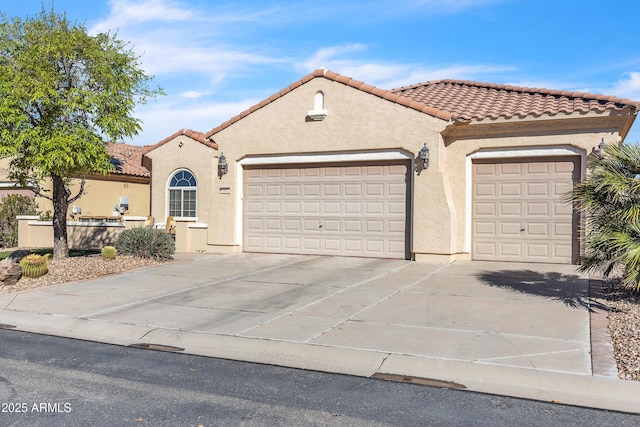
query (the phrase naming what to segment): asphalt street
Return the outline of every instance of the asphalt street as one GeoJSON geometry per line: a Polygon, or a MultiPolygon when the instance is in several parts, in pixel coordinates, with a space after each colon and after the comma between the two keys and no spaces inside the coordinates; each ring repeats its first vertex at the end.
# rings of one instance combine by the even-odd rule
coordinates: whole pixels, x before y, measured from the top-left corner
{"type": "Polygon", "coordinates": [[[418,385],[218,359],[110,345],[0,329],[0,424],[4,426],[57,426],[80,425],[115,426],[137,425],[162,426],[222,426],[226,425],[267,426],[279,425],[410,426],[418,425],[533,426],[553,425],[574,426],[604,425],[637,426],[640,419],[634,415],[418,385]]]}

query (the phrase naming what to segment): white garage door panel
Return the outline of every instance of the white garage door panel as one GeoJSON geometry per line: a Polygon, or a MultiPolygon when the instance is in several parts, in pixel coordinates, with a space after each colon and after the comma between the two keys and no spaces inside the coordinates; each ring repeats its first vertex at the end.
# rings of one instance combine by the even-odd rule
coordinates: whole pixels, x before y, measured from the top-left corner
{"type": "Polygon", "coordinates": [[[563,158],[487,160],[475,162],[473,166],[473,258],[479,260],[571,263],[574,257],[575,235],[575,220],[571,206],[564,202],[564,196],[572,187],[579,177],[578,158],[562,157],[563,158]]]}
{"type": "Polygon", "coordinates": [[[408,168],[406,164],[372,164],[368,165],[291,167],[281,168],[247,169],[245,173],[244,250],[250,252],[269,252],[403,258],[407,257],[406,244],[407,189],[406,178],[408,168]]]}

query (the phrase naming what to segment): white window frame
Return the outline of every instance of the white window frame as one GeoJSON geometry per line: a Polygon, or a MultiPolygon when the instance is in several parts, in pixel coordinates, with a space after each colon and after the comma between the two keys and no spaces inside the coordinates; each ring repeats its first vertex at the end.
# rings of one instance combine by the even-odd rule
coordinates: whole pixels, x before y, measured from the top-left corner
{"type": "MultiPolygon", "coordinates": [[[[186,168],[180,168],[171,173],[168,179],[166,186],[166,208],[167,216],[173,216],[177,218],[197,219],[198,207],[198,180],[195,174],[190,170],[186,168]],[[182,190],[180,191],[189,190],[195,192],[195,215],[193,216],[171,215],[171,190],[182,190]],[[193,178],[195,182],[195,187],[171,187],[171,182],[176,175],[181,172],[186,172],[190,174],[193,178]]],[[[185,198],[181,197],[181,205],[180,209],[181,213],[184,213],[184,199],[185,198]]]]}

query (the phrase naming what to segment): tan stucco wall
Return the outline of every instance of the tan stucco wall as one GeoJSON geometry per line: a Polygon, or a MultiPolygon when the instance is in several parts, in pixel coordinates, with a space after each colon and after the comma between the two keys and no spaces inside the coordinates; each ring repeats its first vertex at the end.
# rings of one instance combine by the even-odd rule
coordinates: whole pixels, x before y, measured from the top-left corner
{"type": "MultiPolygon", "coordinates": [[[[99,215],[112,216],[114,205],[118,204],[121,197],[128,197],[129,205],[129,209],[126,215],[139,216],[148,216],[150,211],[150,197],[149,184],[132,182],[95,179],[88,179],[85,184],[85,193],[76,201],[73,204],[82,208],[82,215],[99,215]]],[[[72,195],[79,189],[79,184],[76,180],[71,187],[72,195]]]]}
{"type": "MultiPolygon", "coordinates": [[[[67,218],[71,219],[70,212],[73,204],[83,209],[81,215],[86,216],[96,215],[113,216],[113,207],[118,203],[121,196],[129,198],[129,210],[126,215],[148,216],[150,211],[150,192],[148,183],[133,182],[127,181],[125,176],[121,180],[93,179],[87,179],[85,185],[85,191],[83,195],[69,206],[69,210],[67,218]]],[[[40,197],[35,197],[42,212],[50,211],[53,212],[53,206],[50,200],[40,197]]],[[[79,190],[80,180],[73,180],[70,187],[71,196],[75,196],[79,190]]],[[[51,185],[49,180],[43,184],[43,188],[49,191],[48,195],[51,195],[51,185]]]]}
{"type": "Polygon", "coordinates": [[[411,254],[416,260],[443,261],[468,258],[468,231],[467,180],[468,156],[484,150],[497,149],[509,151],[532,147],[570,149],[584,159],[603,137],[609,143],[620,138],[603,116],[581,117],[575,120],[565,116],[555,122],[549,118],[500,120],[479,126],[454,124],[402,106],[329,79],[315,78],[214,134],[212,138],[219,146],[219,152],[185,136],[179,136],[148,153],[152,166],[152,215],[161,223],[166,216],[167,179],[179,168],[189,169],[198,179],[198,220],[207,228],[190,229],[186,224],[178,228],[176,241],[180,250],[215,252],[242,251],[242,162],[259,162],[274,156],[283,157],[297,155],[377,153],[391,151],[415,156],[425,142],[430,150],[430,168],[419,175],[412,173],[411,254]],[[324,93],[324,108],[328,113],[323,121],[311,121],[306,114],[314,108],[314,96],[319,90],[324,93]],[[217,156],[223,152],[229,164],[229,173],[220,180],[217,176],[217,156]]]}
{"type": "Polygon", "coordinates": [[[148,153],[147,157],[151,160],[152,173],[151,184],[151,198],[152,202],[151,213],[157,223],[163,223],[168,215],[167,194],[167,187],[171,176],[179,169],[187,169],[195,176],[197,183],[197,208],[198,222],[208,222],[211,206],[215,206],[216,198],[212,193],[213,180],[218,178],[214,175],[214,164],[217,169],[217,158],[218,152],[214,149],[183,135],[181,135],[148,153]]]}
{"type": "MultiPolygon", "coordinates": [[[[67,228],[68,238],[68,244],[70,249],[100,249],[105,246],[114,244],[117,237],[125,228],[125,223],[109,224],[87,224],[70,222],[67,228]]],[[[22,248],[43,248],[52,247],[53,243],[53,224],[49,221],[39,221],[37,216],[24,216],[18,218],[18,246],[22,248]]]]}
{"type": "MultiPolygon", "coordinates": [[[[129,210],[126,215],[148,216],[150,211],[150,198],[149,183],[143,178],[132,178],[125,176],[115,175],[111,177],[96,179],[87,179],[85,185],[85,194],[72,204],[82,207],[82,215],[97,215],[112,216],[114,205],[118,203],[121,196],[129,198],[129,210]]],[[[0,182],[8,182],[8,172],[9,158],[0,158],[0,182]]],[[[35,197],[40,212],[53,211],[52,201],[42,197],[35,197]]],[[[34,195],[29,189],[20,190],[0,189],[0,193],[34,195]]],[[[72,197],[78,193],[80,180],[73,180],[70,188],[72,197]]],[[[51,184],[49,180],[42,185],[45,190],[51,190],[51,184]]]]}
{"type": "MultiPolygon", "coordinates": [[[[457,214],[455,227],[458,231],[453,248],[455,252],[465,252],[468,248],[470,236],[466,234],[468,230],[468,223],[471,207],[467,205],[466,197],[471,185],[465,178],[469,164],[466,159],[476,153],[496,153],[494,159],[502,156],[517,157],[529,157],[532,153],[536,155],[552,156],[557,154],[550,150],[560,149],[566,152],[574,152],[576,157],[580,157],[581,177],[584,177],[589,156],[603,138],[607,143],[619,142],[619,135],[613,131],[601,132],[582,129],[578,133],[568,128],[565,134],[556,135],[540,133],[540,126],[544,119],[538,119],[536,124],[523,122],[519,128],[515,127],[513,132],[497,136],[491,136],[491,130],[483,130],[486,135],[473,138],[451,139],[447,141],[445,165],[449,178],[451,199],[457,214]]],[[[566,127],[572,127],[571,122],[565,122],[566,127]]]]}
{"type": "Polygon", "coordinates": [[[220,224],[225,226],[209,227],[209,244],[218,245],[236,244],[236,233],[242,208],[241,204],[235,203],[238,192],[237,172],[238,162],[248,157],[308,153],[375,153],[384,150],[397,150],[415,156],[426,141],[431,157],[431,167],[419,176],[415,176],[414,187],[415,200],[413,210],[414,225],[413,234],[413,252],[448,253],[451,244],[450,240],[452,220],[447,204],[444,177],[441,172],[442,142],[440,134],[447,122],[327,79],[317,78],[305,84],[214,135],[214,139],[229,161],[229,174],[221,180],[216,180],[214,191],[220,202],[212,213],[210,224],[220,224]],[[323,121],[309,121],[306,113],[314,108],[314,96],[319,91],[324,92],[324,107],[329,113],[323,121]],[[220,187],[231,187],[231,195],[220,195],[220,187]]]}

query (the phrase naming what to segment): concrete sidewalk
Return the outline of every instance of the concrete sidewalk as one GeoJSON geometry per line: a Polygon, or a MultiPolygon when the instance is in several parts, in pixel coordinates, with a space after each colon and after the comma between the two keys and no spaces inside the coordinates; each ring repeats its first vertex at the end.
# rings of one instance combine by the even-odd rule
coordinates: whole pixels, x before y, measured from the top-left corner
{"type": "Polygon", "coordinates": [[[0,295],[0,324],[27,331],[117,344],[182,349],[186,353],[356,375],[406,381],[628,412],[640,412],[636,397],[640,395],[640,384],[592,374],[588,280],[576,274],[573,266],[511,263],[465,262],[443,265],[396,260],[260,254],[216,255],[181,254],[176,262],[145,270],[8,295],[0,295]]]}

